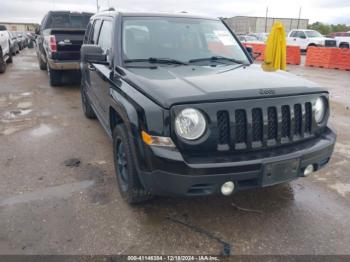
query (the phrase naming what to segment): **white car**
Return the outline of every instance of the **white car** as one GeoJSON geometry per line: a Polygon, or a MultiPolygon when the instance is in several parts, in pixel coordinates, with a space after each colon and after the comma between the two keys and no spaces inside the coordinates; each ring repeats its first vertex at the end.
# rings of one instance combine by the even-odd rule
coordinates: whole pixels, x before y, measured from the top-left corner
{"type": "Polygon", "coordinates": [[[313,46],[333,47],[337,47],[337,43],[335,39],[325,37],[318,32],[319,31],[304,29],[296,29],[290,31],[287,37],[287,44],[290,45],[294,45],[299,46],[301,50],[306,51],[308,47],[313,46]]]}
{"type": "Polygon", "coordinates": [[[10,45],[10,36],[8,32],[7,33],[7,29],[4,25],[0,25],[0,73],[4,73],[6,70],[6,63],[11,63],[12,61],[12,55],[10,45]]]}

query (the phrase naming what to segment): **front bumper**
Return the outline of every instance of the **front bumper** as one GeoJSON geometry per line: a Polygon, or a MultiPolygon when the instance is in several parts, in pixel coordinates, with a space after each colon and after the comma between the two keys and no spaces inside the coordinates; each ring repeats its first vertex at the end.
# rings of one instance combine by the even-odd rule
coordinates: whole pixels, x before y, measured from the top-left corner
{"type": "Polygon", "coordinates": [[[177,196],[192,196],[218,194],[223,183],[230,181],[235,182],[235,191],[268,186],[293,180],[303,175],[303,170],[310,164],[314,165],[314,169],[318,170],[324,166],[329,161],[333,151],[336,139],[336,135],[329,128],[327,131],[317,138],[297,144],[290,145],[283,148],[270,149],[265,152],[255,152],[256,156],[251,156],[239,155],[240,161],[230,162],[222,162],[215,160],[215,156],[208,157],[207,159],[193,160],[184,160],[178,151],[162,148],[153,148],[147,153],[149,163],[151,161],[152,171],[140,171],[140,179],[144,187],[154,195],[177,196]]]}
{"type": "Polygon", "coordinates": [[[58,70],[80,70],[80,61],[62,61],[58,60],[48,59],[48,63],[51,69],[58,70]]]}

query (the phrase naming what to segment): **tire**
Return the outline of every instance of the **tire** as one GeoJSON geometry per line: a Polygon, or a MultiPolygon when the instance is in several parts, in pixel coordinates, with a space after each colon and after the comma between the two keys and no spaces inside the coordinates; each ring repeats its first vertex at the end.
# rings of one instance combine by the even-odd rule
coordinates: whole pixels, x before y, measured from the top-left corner
{"type": "Polygon", "coordinates": [[[349,48],[349,44],[343,43],[339,45],[339,48],[343,48],[348,49],[349,48]]]}
{"type": "Polygon", "coordinates": [[[5,73],[6,69],[6,61],[4,59],[1,48],[0,50],[0,73],[5,73]]]}
{"type": "Polygon", "coordinates": [[[10,50],[8,61],[7,59],[7,63],[13,63],[13,56],[11,51],[10,50]]]}
{"type": "Polygon", "coordinates": [[[48,71],[50,80],[50,84],[52,87],[59,86],[62,84],[62,72],[58,70],[54,70],[48,67],[48,71]]]}
{"type": "Polygon", "coordinates": [[[47,70],[47,65],[38,55],[39,66],[40,70],[47,70]]]}
{"type": "Polygon", "coordinates": [[[132,152],[131,142],[126,128],[124,124],[119,124],[114,128],[113,135],[113,150],[115,170],[118,183],[119,191],[123,199],[130,204],[144,202],[151,199],[152,195],[147,191],[143,187],[140,182],[137,171],[135,167],[135,157],[132,152]]]}
{"type": "Polygon", "coordinates": [[[81,83],[81,94],[82,106],[85,117],[89,119],[95,119],[96,117],[96,115],[92,107],[88,97],[86,93],[85,87],[81,83]]]}

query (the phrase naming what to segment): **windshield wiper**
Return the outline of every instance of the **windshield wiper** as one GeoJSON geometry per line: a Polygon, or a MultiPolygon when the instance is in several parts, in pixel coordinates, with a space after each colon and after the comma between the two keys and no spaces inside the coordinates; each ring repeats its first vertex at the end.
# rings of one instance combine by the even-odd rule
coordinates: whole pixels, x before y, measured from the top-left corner
{"type": "Polygon", "coordinates": [[[188,63],[179,60],[168,58],[157,58],[151,57],[147,59],[128,59],[124,60],[125,63],[140,62],[158,63],[161,64],[171,64],[184,65],[188,65],[188,63]]]}
{"type": "Polygon", "coordinates": [[[193,63],[205,61],[215,62],[217,61],[224,60],[236,63],[237,64],[244,64],[244,62],[243,61],[232,58],[225,57],[221,56],[214,56],[205,58],[192,59],[187,62],[189,63],[193,63]]]}

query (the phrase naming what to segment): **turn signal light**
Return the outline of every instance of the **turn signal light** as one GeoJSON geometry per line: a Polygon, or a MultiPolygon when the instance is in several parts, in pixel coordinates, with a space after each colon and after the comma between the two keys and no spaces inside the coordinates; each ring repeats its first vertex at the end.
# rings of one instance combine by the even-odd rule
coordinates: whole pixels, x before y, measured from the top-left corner
{"type": "Polygon", "coordinates": [[[144,131],[141,132],[141,133],[143,141],[147,144],[149,145],[167,147],[175,147],[175,145],[173,142],[170,137],[150,136],[152,135],[150,135],[144,131]]]}

